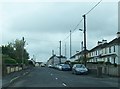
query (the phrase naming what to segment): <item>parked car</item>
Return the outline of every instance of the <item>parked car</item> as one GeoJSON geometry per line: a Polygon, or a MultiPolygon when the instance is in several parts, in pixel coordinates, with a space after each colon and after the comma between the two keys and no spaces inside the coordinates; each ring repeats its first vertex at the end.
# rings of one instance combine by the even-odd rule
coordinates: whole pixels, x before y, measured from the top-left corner
{"type": "Polygon", "coordinates": [[[72,70],[71,69],[70,65],[68,64],[60,64],[59,66],[59,70],[68,71],[72,70]]]}
{"type": "Polygon", "coordinates": [[[54,66],[50,64],[48,66],[49,68],[53,68],[54,66]]]}
{"type": "Polygon", "coordinates": [[[55,67],[53,68],[58,69],[59,65],[60,64],[57,64],[53,66],[55,67]]]}
{"type": "Polygon", "coordinates": [[[39,66],[44,67],[45,67],[45,63],[44,65],[43,63],[39,66]]]}
{"type": "Polygon", "coordinates": [[[72,68],[72,73],[75,74],[88,74],[88,69],[82,64],[74,64],[72,68]]]}

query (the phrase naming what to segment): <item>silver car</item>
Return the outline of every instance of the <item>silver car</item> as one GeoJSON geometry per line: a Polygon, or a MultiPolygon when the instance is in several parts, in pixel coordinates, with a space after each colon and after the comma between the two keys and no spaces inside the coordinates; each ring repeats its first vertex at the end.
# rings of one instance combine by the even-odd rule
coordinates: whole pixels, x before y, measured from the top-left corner
{"type": "Polygon", "coordinates": [[[72,68],[72,73],[75,74],[88,74],[88,69],[82,64],[74,64],[72,68]]]}

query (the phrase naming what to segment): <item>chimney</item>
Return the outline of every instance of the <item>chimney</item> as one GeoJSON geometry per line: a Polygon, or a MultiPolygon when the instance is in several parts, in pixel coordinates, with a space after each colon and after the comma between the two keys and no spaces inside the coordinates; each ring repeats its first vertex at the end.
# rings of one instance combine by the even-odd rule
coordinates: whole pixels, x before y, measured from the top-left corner
{"type": "Polygon", "coordinates": [[[104,40],[103,38],[102,43],[103,44],[107,43],[107,40],[104,40]]]}
{"type": "Polygon", "coordinates": [[[98,41],[98,45],[101,45],[103,43],[100,41],[98,41]]]}
{"type": "Polygon", "coordinates": [[[79,51],[76,51],[76,53],[79,53],[79,51]]]}
{"type": "Polygon", "coordinates": [[[117,32],[117,38],[119,38],[120,36],[120,32],[117,32]]]}

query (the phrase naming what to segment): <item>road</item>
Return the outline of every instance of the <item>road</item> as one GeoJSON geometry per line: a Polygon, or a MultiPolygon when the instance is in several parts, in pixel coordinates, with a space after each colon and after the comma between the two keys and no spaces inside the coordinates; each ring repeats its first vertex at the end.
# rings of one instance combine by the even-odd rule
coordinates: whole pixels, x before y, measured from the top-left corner
{"type": "Polygon", "coordinates": [[[11,85],[11,87],[118,87],[118,85],[117,78],[103,77],[105,78],[98,78],[94,76],[90,75],[92,74],[84,75],[75,75],[71,73],[73,72],[69,71],[60,71],[55,69],[44,67],[35,67],[33,71],[26,75],[21,78],[11,85]]]}

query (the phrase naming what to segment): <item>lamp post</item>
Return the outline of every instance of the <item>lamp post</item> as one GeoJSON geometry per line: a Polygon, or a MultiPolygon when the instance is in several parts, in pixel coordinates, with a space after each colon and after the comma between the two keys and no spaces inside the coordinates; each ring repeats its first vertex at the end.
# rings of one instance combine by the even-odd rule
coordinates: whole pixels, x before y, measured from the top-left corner
{"type": "Polygon", "coordinates": [[[87,62],[86,57],[86,17],[87,16],[83,15],[84,21],[84,30],[80,29],[78,30],[83,31],[84,35],[84,61],[85,67],[87,62]]]}

